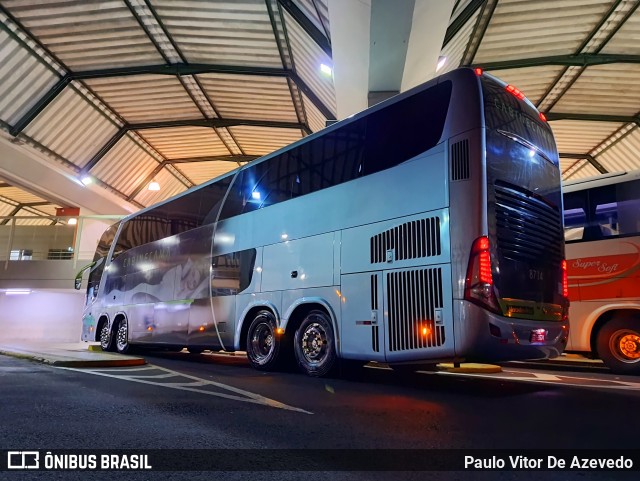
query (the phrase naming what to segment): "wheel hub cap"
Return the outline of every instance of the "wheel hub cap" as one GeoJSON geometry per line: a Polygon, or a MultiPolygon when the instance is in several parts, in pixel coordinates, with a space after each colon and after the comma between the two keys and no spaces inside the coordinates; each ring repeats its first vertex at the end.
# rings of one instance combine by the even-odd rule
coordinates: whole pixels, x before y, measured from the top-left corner
{"type": "Polygon", "coordinates": [[[308,326],[303,335],[302,340],[302,349],[305,357],[311,361],[319,361],[325,355],[327,340],[326,334],[323,328],[319,324],[315,323],[308,326]]]}
{"type": "Polygon", "coordinates": [[[640,360],[640,336],[633,334],[629,333],[621,337],[619,341],[619,345],[620,353],[625,357],[630,360],[640,360]]]}

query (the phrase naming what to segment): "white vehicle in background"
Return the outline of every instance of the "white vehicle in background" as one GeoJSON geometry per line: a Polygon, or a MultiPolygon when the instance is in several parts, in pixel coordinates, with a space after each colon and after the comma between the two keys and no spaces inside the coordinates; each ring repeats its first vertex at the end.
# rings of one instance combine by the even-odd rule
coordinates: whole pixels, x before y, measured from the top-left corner
{"type": "Polygon", "coordinates": [[[566,253],[568,267],[571,329],[567,351],[582,352],[601,359],[613,372],[640,374],[640,170],[630,173],[610,174],[596,178],[566,183],[564,190],[564,210],[566,253]]]}

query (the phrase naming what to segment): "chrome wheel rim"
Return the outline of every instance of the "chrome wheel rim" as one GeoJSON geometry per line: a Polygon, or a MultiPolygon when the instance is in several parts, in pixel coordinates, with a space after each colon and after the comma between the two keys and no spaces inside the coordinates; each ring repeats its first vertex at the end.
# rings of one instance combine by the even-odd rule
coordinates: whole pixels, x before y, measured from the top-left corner
{"type": "Polygon", "coordinates": [[[610,338],[610,350],[617,360],[626,363],[635,363],[640,362],[640,334],[634,331],[626,329],[623,329],[615,332],[610,338]]]}
{"type": "Polygon", "coordinates": [[[101,330],[100,335],[100,343],[101,347],[103,350],[107,350],[109,346],[110,338],[110,332],[107,324],[105,323],[101,330]]]}
{"type": "Polygon", "coordinates": [[[251,348],[252,356],[257,363],[262,364],[269,360],[272,355],[275,345],[274,333],[272,328],[267,322],[259,323],[254,330],[251,337],[251,348]]]}
{"type": "Polygon", "coordinates": [[[315,322],[308,325],[305,329],[301,338],[302,353],[306,360],[312,363],[319,363],[326,357],[328,350],[328,336],[326,331],[322,325],[316,322],[315,322]]]}
{"type": "Polygon", "coordinates": [[[126,349],[128,341],[127,338],[127,325],[126,321],[122,320],[118,325],[117,338],[117,346],[118,350],[122,351],[122,350],[126,349]]]}

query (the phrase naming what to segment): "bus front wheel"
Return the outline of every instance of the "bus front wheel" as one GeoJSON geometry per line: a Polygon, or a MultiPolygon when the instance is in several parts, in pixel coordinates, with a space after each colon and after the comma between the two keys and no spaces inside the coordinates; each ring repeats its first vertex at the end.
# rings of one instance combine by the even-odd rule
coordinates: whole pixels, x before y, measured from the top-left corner
{"type": "Polygon", "coordinates": [[[613,319],[603,326],[598,334],[597,343],[598,354],[606,365],[615,373],[626,374],[640,374],[640,319],[636,318],[619,318],[613,319]]]}
{"type": "Polygon", "coordinates": [[[115,333],[116,337],[116,348],[117,352],[123,354],[127,353],[130,349],[130,345],[128,341],[128,327],[127,322],[125,318],[122,318],[118,321],[115,333]]]}
{"type": "Polygon", "coordinates": [[[272,370],[277,367],[279,351],[280,351],[280,340],[276,334],[277,324],[274,316],[270,311],[264,310],[258,312],[250,325],[247,335],[247,344],[246,346],[247,356],[251,365],[258,370],[272,370]]]}
{"type": "Polygon", "coordinates": [[[318,310],[314,310],[309,312],[295,333],[294,346],[295,355],[298,365],[303,372],[310,376],[317,377],[321,377],[330,373],[336,364],[336,354],[333,328],[330,318],[325,312],[318,310]]]}

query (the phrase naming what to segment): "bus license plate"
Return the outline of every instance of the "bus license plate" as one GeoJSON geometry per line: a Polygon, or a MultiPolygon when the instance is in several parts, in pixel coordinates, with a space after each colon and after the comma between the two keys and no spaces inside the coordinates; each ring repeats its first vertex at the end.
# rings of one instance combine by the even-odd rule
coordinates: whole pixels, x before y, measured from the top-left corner
{"type": "Polygon", "coordinates": [[[548,332],[544,329],[535,329],[531,331],[530,342],[532,343],[536,343],[545,342],[546,338],[546,332],[548,332]]]}

